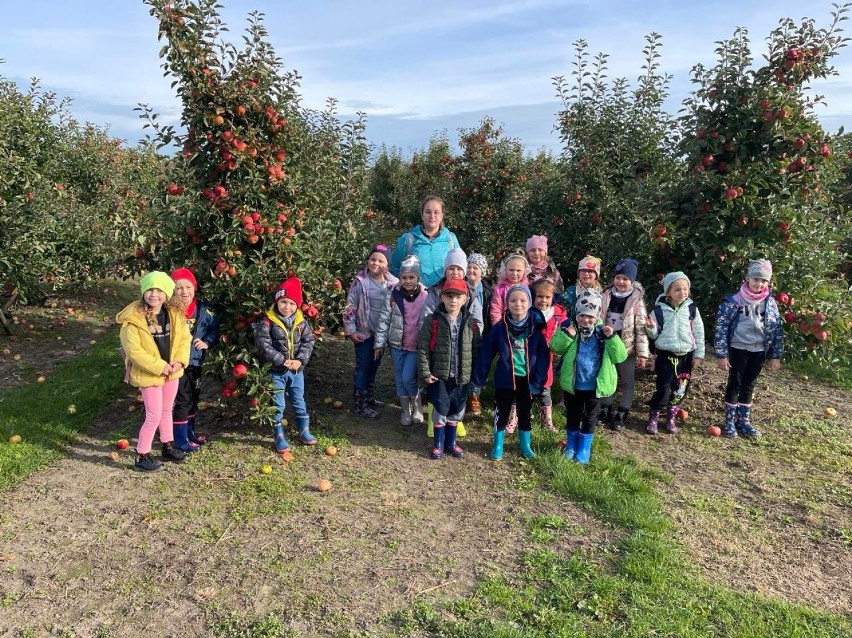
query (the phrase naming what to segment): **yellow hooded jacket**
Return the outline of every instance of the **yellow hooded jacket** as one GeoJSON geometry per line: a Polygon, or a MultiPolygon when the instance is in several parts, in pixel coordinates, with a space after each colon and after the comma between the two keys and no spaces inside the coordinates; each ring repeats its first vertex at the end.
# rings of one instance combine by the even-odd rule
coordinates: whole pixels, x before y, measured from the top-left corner
{"type": "MultiPolygon", "coordinates": [[[[161,375],[165,364],[161,358],[153,337],[148,327],[144,316],[139,310],[139,301],[134,301],[122,310],[116,317],[116,321],[121,324],[120,340],[125,353],[126,362],[130,364],[129,383],[135,387],[164,386],[165,378],[161,375]]],[[[169,380],[182,377],[185,367],[189,364],[191,336],[184,317],[177,309],[168,308],[171,333],[170,348],[170,361],[177,361],[183,363],[183,368],[169,376],[169,380]]]]}

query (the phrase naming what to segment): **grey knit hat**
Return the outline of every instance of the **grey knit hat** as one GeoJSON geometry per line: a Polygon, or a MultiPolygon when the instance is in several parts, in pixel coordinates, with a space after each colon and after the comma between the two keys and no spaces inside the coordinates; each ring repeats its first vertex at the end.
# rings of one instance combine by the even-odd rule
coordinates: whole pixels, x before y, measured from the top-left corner
{"type": "Polygon", "coordinates": [[[675,271],[677,272],[672,272],[665,275],[662,281],[663,292],[667,293],[669,288],[673,283],[679,279],[684,279],[691,288],[691,282],[689,278],[685,273],[680,271],[675,271]]]}
{"type": "Polygon", "coordinates": [[[457,266],[464,272],[466,272],[467,266],[467,257],[463,250],[457,247],[456,249],[450,250],[447,254],[444,261],[444,273],[446,273],[447,268],[451,266],[457,266]]]}
{"type": "Polygon", "coordinates": [[[750,262],[748,269],[746,279],[754,278],[770,281],[772,277],[772,265],[770,261],[765,259],[758,259],[750,262]]]}
{"type": "Polygon", "coordinates": [[[420,261],[418,257],[412,254],[406,257],[401,263],[399,271],[400,275],[407,273],[414,273],[420,279],[420,261]]]}

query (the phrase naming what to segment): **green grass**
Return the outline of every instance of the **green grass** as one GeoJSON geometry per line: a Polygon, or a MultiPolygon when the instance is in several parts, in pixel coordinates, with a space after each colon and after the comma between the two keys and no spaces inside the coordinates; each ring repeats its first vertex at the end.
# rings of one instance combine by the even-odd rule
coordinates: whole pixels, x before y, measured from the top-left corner
{"type": "Polygon", "coordinates": [[[585,467],[565,462],[554,448],[540,455],[533,464],[543,485],[578,502],[602,521],[626,533],[611,550],[592,556],[579,551],[562,556],[549,547],[563,527],[561,519],[541,516],[529,522],[521,573],[514,575],[497,574],[483,581],[472,596],[446,604],[431,603],[422,599],[392,618],[401,635],[423,633],[460,638],[589,636],[602,638],[659,636],[763,638],[767,636],[826,638],[852,634],[850,618],[748,593],[742,593],[708,583],[695,572],[670,520],[665,515],[658,493],[670,480],[665,474],[643,466],[633,458],[612,456],[606,441],[598,440],[591,465],[585,467]]]}
{"type": "Polygon", "coordinates": [[[821,363],[807,359],[803,360],[792,360],[787,363],[788,368],[802,375],[806,375],[812,379],[823,381],[846,390],[852,390],[852,367],[839,361],[828,367],[821,363]]]}
{"type": "Polygon", "coordinates": [[[80,355],[60,363],[46,375],[47,381],[0,392],[0,490],[6,490],[34,472],[65,455],[67,445],[74,440],[78,432],[88,426],[120,392],[123,387],[123,369],[117,348],[117,339],[114,335],[102,338],[98,343],[80,355]],[[11,435],[20,435],[22,440],[19,444],[9,443],[11,435]],[[76,414],[68,414],[69,405],[76,406],[76,414]]]}

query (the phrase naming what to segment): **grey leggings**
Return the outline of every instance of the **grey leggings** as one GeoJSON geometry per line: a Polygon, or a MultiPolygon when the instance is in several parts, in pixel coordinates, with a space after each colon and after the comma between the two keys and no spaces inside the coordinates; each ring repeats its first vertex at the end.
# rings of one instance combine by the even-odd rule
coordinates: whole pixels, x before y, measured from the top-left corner
{"type": "MultiPolygon", "coordinates": [[[[618,381],[617,392],[621,392],[621,397],[620,406],[626,409],[630,409],[634,398],[635,382],[636,355],[631,355],[622,363],[617,365],[618,377],[618,381]]],[[[600,399],[603,405],[612,405],[614,400],[614,395],[600,399]]]]}

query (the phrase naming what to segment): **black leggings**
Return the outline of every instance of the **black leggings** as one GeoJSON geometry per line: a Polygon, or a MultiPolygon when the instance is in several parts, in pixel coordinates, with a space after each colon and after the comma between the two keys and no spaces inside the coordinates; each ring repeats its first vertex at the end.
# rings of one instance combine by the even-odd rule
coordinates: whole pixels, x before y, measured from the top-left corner
{"type": "Polygon", "coordinates": [[[496,407],[494,417],[495,429],[504,431],[508,422],[512,404],[516,404],[518,423],[519,429],[523,431],[531,431],[532,427],[531,422],[532,397],[530,393],[527,377],[515,376],[515,389],[495,388],[494,397],[496,407]]]}
{"type": "Polygon", "coordinates": [[[565,392],[564,397],[566,408],[566,431],[575,431],[579,430],[584,434],[593,434],[598,417],[600,401],[596,394],[596,390],[575,390],[574,393],[565,392]]]}
{"type": "Polygon", "coordinates": [[[189,418],[194,417],[197,411],[200,396],[201,380],[201,368],[198,366],[188,366],[184,371],[183,375],[179,380],[178,390],[173,410],[173,418],[174,422],[179,424],[187,422],[189,418]]]}
{"type": "Polygon", "coordinates": [[[665,410],[670,405],[678,405],[683,401],[690,382],[693,360],[693,352],[681,356],[666,351],[658,350],[656,354],[655,366],[656,378],[656,389],[649,403],[652,410],[665,410]]]}
{"type": "Polygon", "coordinates": [[[752,352],[730,347],[728,357],[730,367],[725,394],[725,402],[731,404],[748,404],[752,402],[753,391],[758,377],[762,369],[766,355],[764,351],[752,352]]]}

